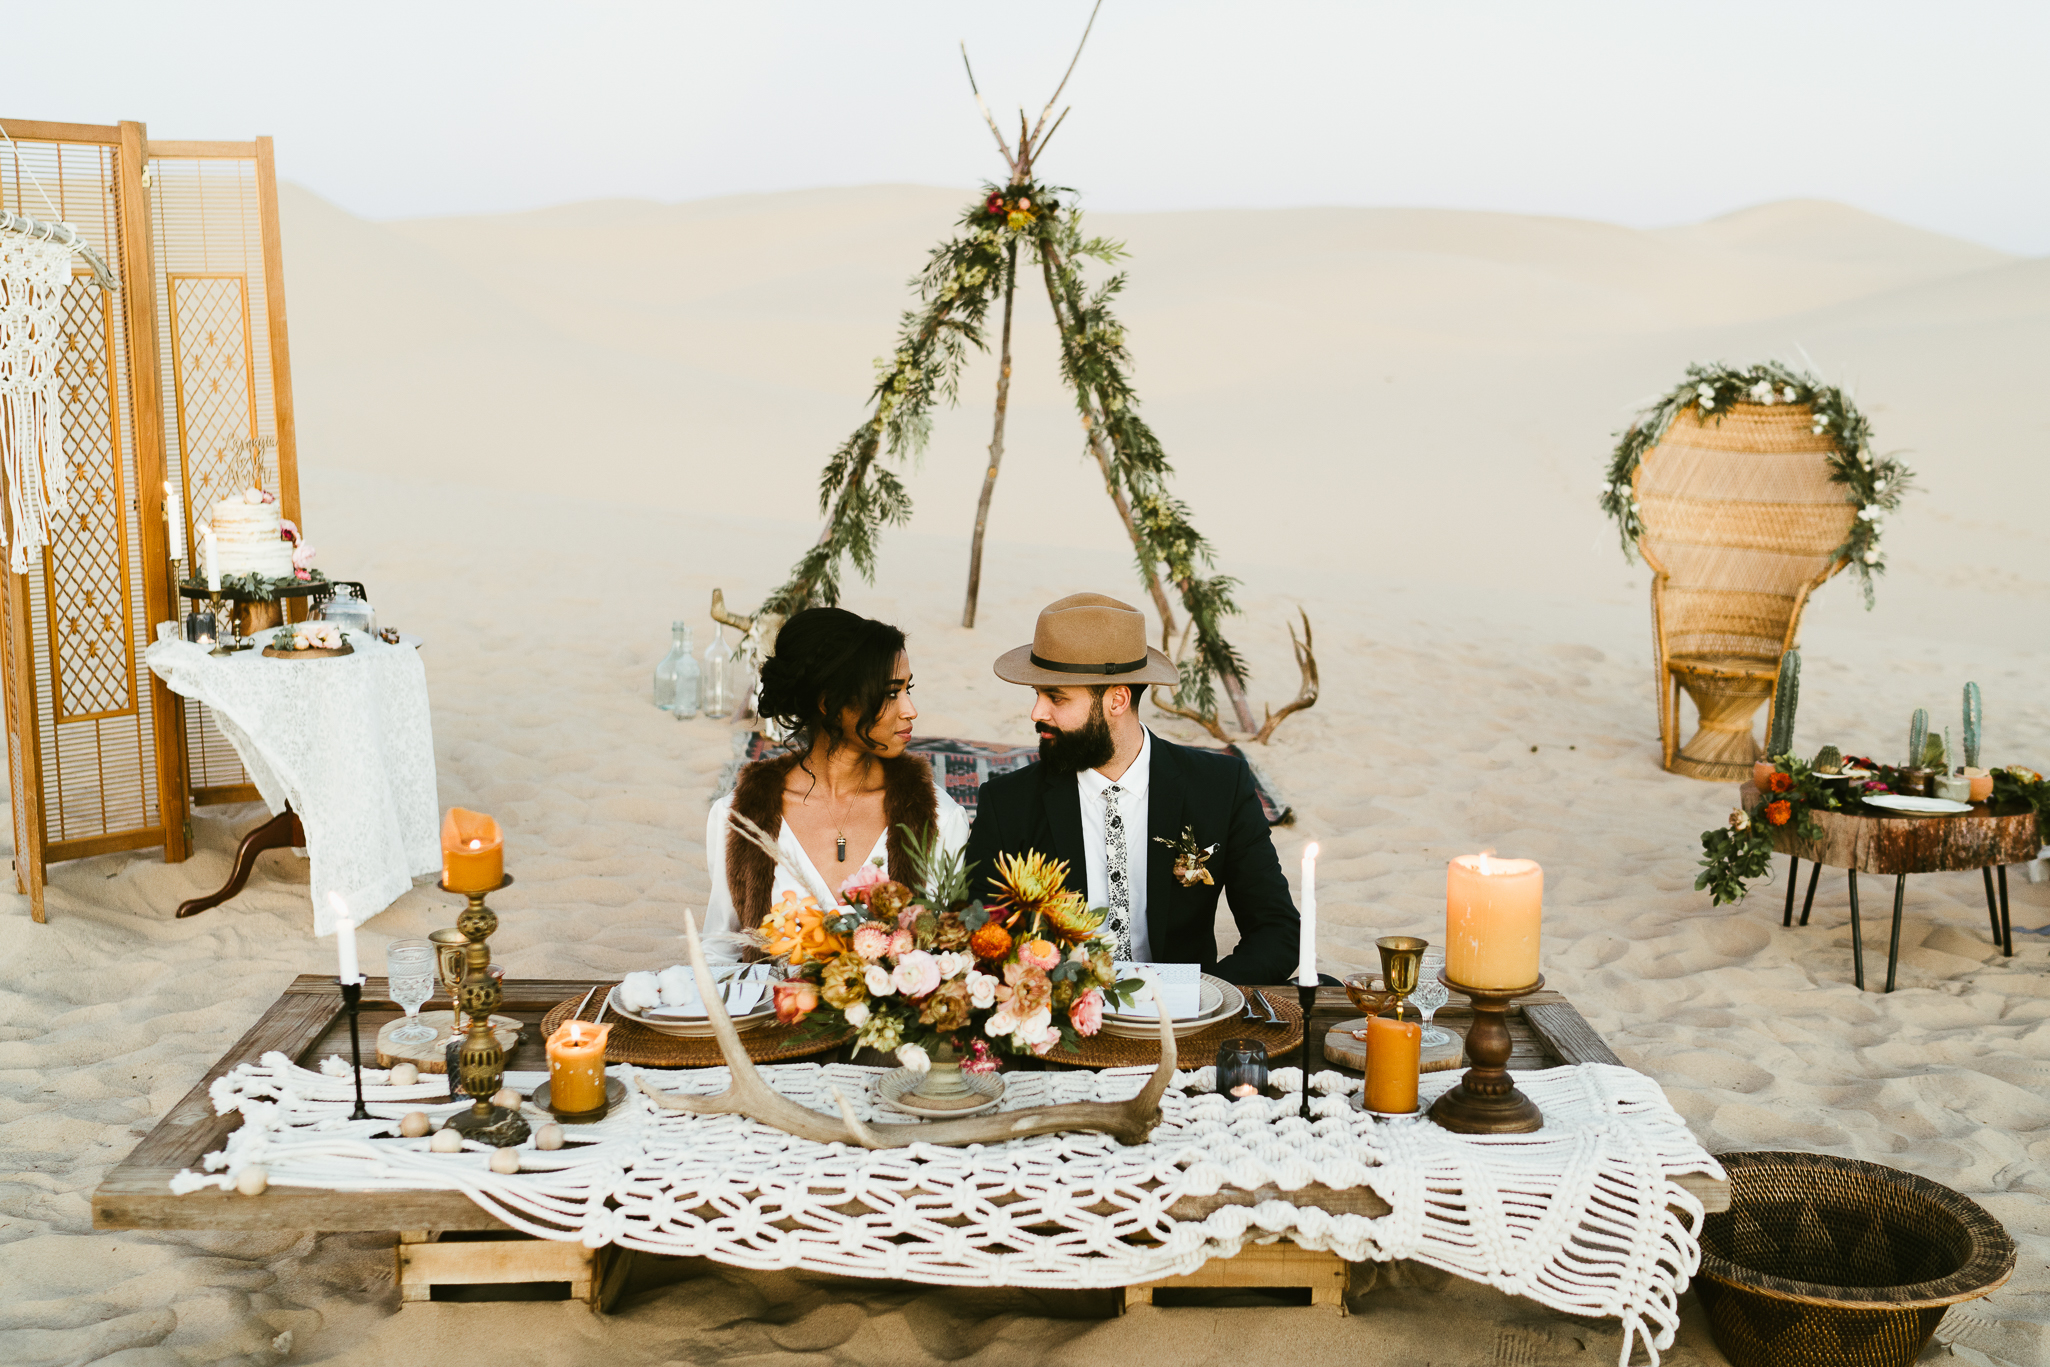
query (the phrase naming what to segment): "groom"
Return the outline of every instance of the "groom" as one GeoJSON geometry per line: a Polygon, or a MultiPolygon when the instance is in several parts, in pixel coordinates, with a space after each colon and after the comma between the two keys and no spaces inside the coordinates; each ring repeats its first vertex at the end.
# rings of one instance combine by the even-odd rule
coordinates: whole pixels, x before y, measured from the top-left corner
{"type": "Polygon", "coordinates": [[[1161,651],[1146,646],[1144,614],[1108,596],[1079,593],[1049,605],[1038,617],[1033,643],[1005,653],[994,665],[998,678],[1035,689],[1032,717],[1040,738],[1040,762],[984,782],[966,853],[977,892],[999,856],[1034,850],[1068,861],[1068,886],[1110,912],[1106,925],[1118,937],[1117,957],[1136,961],[1194,963],[1236,984],[1288,982],[1297,968],[1299,918],[1274,848],[1249,767],[1242,758],[1178,746],[1148,732],[1137,716],[1146,685],[1177,685],[1177,669],[1161,651]],[[1219,893],[1227,894],[1240,937],[1234,952],[1218,961],[1213,927],[1219,893]],[[1176,871],[1185,828],[1205,857],[1176,871]]]}

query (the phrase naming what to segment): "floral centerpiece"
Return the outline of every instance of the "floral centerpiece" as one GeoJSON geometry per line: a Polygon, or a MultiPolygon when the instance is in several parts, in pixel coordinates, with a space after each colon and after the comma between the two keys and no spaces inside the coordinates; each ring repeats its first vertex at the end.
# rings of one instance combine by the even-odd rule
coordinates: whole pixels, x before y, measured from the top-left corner
{"type": "Polygon", "coordinates": [[[995,895],[984,901],[969,901],[967,871],[958,858],[911,837],[917,891],[868,865],[842,885],[837,906],[821,907],[817,898],[787,891],[762,922],[755,938],[765,952],[789,965],[793,976],[774,987],[777,1015],[786,1025],[811,1020],[828,1029],[850,1028],[861,1046],[894,1052],[905,1065],[919,1071],[943,1064],[976,1074],[996,1071],[1002,1054],[1043,1056],[1098,1032],[1106,1003],[1124,1004],[1141,982],[1115,977],[1112,940],[1102,932],[1107,912],[1066,887],[1067,865],[1036,853],[998,860],[995,895]]]}

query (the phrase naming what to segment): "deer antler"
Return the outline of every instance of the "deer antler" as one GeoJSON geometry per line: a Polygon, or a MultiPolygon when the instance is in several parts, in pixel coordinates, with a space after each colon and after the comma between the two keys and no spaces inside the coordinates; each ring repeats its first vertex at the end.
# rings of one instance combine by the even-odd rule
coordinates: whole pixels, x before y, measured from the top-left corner
{"type": "Polygon", "coordinates": [[[712,595],[710,615],[716,622],[733,627],[745,633],[753,627],[754,618],[729,612],[726,608],[722,589],[714,588],[712,595]]]}
{"type": "Polygon", "coordinates": [[[1282,721],[1294,712],[1314,706],[1320,691],[1318,668],[1313,651],[1313,633],[1306,611],[1299,607],[1304,630],[1302,639],[1298,642],[1292,626],[1289,631],[1292,646],[1301,675],[1302,681],[1297,698],[1284,706],[1278,713],[1269,711],[1260,730],[1253,738],[1256,742],[1265,744],[1282,721]]]}
{"type": "Polygon", "coordinates": [[[1160,1017],[1161,1060],[1145,1088],[1127,1102],[1075,1102],[935,1123],[867,1125],[856,1118],[849,1102],[835,1088],[832,1094],[841,1116],[838,1121],[796,1103],[771,1089],[756,1069],[725,1010],[706,963],[694,916],[686,911],[687,950],[710,1023],[730,1073],[728,1090],[714,1097],[662,1092],[641,1077],[639,1089],[660,1107],[692,1114],[739,1114],[816,1143],[852,1142],[871,1149],[900,1147],[916,1143],[947,1145],[982,1144],[1063,1131],[1099,1131],[1129,1145],[1144,1142],[1161,1120],[1160,1100],[1174,1073],[1178,1057],[1172,1022],[1156,983],[1146,980],[1160,1017]]]}

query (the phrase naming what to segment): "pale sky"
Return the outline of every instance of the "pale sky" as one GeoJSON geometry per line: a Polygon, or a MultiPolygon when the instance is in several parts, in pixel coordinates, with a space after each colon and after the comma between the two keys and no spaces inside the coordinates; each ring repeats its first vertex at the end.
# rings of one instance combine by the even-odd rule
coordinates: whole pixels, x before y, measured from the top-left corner
{"type": "MultiPolygon", "coordinates": [[[[1064,99],[1075,108],[1042,164],[1047,179],[1083,189],[1086,207],[1117,210],[1318,205],[1433,206],[1562,215],[1649,226],[1693,221],[1773,199],[1823,197],[2014,252],[2050,253],[2050,5],[2038,0],[1714,0],[1357,0],[1353,3],[1109,0],[1064,99]]],[[[276,136],[281,174],[359,214],[379,218],[498,212],[611,196],[682,201],[736,193],[883,182],[970,186],[1002,170],[966,88],[956,42],[967,40],[981,86],[1008,126],[1049,97],[1089,11],[1089,0],[679,3],[327,3],[120,2],[82,9],[10,4],[0,65],[0,118],[145,122],[160,139],[276,136]]]]}

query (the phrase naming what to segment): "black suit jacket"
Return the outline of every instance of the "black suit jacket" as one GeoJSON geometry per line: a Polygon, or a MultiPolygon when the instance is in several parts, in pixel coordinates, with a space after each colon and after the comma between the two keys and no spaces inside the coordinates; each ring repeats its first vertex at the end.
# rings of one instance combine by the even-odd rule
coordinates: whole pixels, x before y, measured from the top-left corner
{"type": "MultiPolygon", "coordinates": [[[[1204,970],[1236,983],[1277,983],[1291,980],[1298,963],[1300,920],[1271,838],[1249,766],[1242,758],[1175,745],[1152,735],[1148,799],[1147,927],[1152,956],[1158,962],[1198,962],[1204,970]],[[1219,845],[1208,866],[1216,882],[1185,887],[1173,875],[1174,852],[1154,837],[1178,840],[1185,826],[1192,828],[1198,845],[1219,845]],[[1219,893],[1227,893],[1241,939],[1232,954],[1218,961],[1214,928],[1219,893]]],[[[1067,886],[1087,895],[1079,789],[1075,774],[1053,775],[1038,763],[986,781],[979,790],[977,814],[966,851],[973,895],[985,895],[998,853],[1015,856],[1032,849],[1068,861],[1067,886]]]]}

